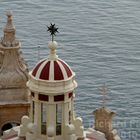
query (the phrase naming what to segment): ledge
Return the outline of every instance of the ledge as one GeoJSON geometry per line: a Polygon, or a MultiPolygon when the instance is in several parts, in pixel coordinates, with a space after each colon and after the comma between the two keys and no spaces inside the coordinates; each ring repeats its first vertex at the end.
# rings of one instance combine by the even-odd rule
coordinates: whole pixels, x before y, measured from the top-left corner
{"type": "Polygon", "coordinates": [[[0,102],[0,108],[5,107],[10,107],[17,106],[15,107],[22,106],[30,106],[30,102],[22,101],[8,101],[10,102],[4,101],[6,102],[0,102]]]}

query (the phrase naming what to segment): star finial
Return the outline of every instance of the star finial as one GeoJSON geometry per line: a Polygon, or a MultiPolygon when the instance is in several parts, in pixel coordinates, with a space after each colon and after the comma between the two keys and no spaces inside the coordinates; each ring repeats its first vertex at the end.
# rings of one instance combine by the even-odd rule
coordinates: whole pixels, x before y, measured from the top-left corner
{"type": "Polygon", "coordinates": [[[102,95],[102,99],[103,107],[105,107],[106,98],[108,89],[108,88],[105,84],[98,89],[100,90],[102,95]]]}
{"type": "Polygon", "coordinates": [[[51,25],[46,27],[49,29],[46,31],[50,32],[50,34],[52,37],[52,43],[54,41],[54,37],[58,31],[58,27],[57,29],[55,26],[56,25],[51,23],[51,25]]]}

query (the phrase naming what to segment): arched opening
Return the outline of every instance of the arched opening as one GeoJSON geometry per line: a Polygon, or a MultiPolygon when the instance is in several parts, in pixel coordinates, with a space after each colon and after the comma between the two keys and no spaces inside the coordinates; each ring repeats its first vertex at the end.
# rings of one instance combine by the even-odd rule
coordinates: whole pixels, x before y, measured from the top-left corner
{"type": "Polygon", "coordinates": [[[17,123],[10,123],[12,122],[4,124],[2,128],[1,129],[1,135],[3,135],[3,132],[12,128],[13,127],[21,125],[17,123]]]}
{"type": "Polygon", "coordinates": [[[61,135],[62,131],[61,133],[62,129],[62,104],[56,104],[56,135],[61,135]]]}
{"type": "Polygon", "coordinates": [[[45,103],[41,103],[41,133],[42,135],[46,135],[47,134],[46,130],[47,132],[47,124],[46,119],[47,107],[45,103]]]}

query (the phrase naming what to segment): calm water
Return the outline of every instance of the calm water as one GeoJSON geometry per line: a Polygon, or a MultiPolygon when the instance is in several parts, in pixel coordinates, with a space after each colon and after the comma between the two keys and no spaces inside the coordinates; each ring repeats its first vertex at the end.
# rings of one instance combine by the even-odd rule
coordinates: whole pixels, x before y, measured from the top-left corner
{"type": "Polygon", "coordinates": [[[49,41],[50,37],[45,26],[52,22],[56,23],[59,28],[59,34],[56,38],[59,44],[59,46],[57,54],[68,63],[77,74],[77,81],[80,85],[76,91],[76,101],[75,105],[77,114],[83,117],[85,127],[87,128],[93,124],[93,117],[92,113],[96,108],[101,106],[101,98],[99,88],[102,84],[106,83],[109,87],[109,91],[107,99],[107,106],[115,112],[116,112],[116,116],[114,119],[114,127],[118,129],[120,135],[123,140],[140,140],[140,63],[140,0],[86,0],[30,0],[0,0],[0,33],[2,37],[2,29],[6,22],[5,11],[12,10],[14,14],[14,21],[17,31],[17,36],[22,43],[23,54],[30,68],[31,69],[36,63],[38,59],[37,50],[37,46],[41,47],[40,53],[42,58],[46,57],[48,54],[47,42],[49,41]]]}

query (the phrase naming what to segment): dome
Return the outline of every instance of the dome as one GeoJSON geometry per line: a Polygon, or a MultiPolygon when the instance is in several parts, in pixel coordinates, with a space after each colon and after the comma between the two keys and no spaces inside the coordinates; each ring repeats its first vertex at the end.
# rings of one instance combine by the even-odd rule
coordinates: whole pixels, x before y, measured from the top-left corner
{"type": "Polygon", "coordinates": [[[72,91],[77,87],[77,83],[75,80],[75,74],[72,70],[67,63],[60,59],[58,57],[56,54],[57,42],[55,41],[51,42],[51,40],[48,45],[50,52],[48,58],[42,60],[37,63],[37,64],[29,74],[29,80],[27,83],[27,85],[31,91],[44,93],[45,94],[51,94],[56,95],[62,93],[68,93],[72,91]]]}
{"type": "Polygon", "coordinates": [[[59,59],[54,60],[50,60],[46,59],[45,60],[41,60],[32,71],[32,76],[39,80],[46,80],[55,81],[62,80],[66,80],[73,76],[74,74],[70,67],[62,60],[58,58],[59,59]]]}

